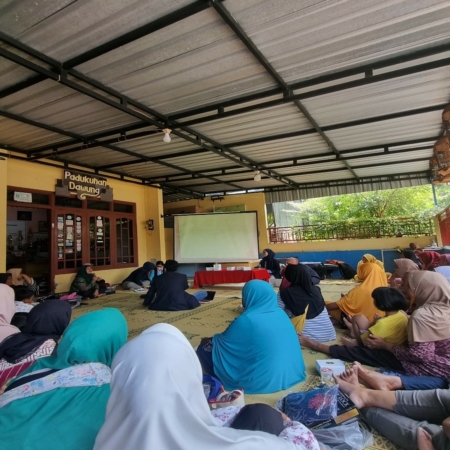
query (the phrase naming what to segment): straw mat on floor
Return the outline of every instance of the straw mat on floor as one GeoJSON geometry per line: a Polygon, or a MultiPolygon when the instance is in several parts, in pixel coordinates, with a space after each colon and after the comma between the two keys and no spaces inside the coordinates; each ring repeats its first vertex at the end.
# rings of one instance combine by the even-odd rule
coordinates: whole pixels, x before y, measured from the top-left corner
{"type": "MultiPolygon", "coordinates": [[[[194,347],[198,345],[202,337],[209,337],[224,330],[240,313],[237,308],[241,305],[241,293],[237,290],[224,290],[216,289],[216,295],[214,301],[191,311],[167,312],[150,311],[142,306],[142,299],[135,293],[120,291],[113,295],[83,302],[88,304],[73,310],[73,318],[76,318],[88,312],[110,307],[119,309],[124,315],[127,321],[129,330],[129,339],[136,337],[147,328],[157,323],[169,323],[181,330],[194,347]]],[[[246,395],[246,403],[254,403],[258,402],[273,405],[287,392],[307,390],[317,386],[321,382],[315,368],[315,359],[327,359],[326,355],[304,349],[303,353],[306,369],[307,378],[304,382],[292,387],[288,390],[266,395],[246,395]]],[[[374,444],[372,448],[390,450],[397,449],[394,445],[374,432],[374,444]]],[[[339,339],[342,334],[339,330],[339,339]]]]}

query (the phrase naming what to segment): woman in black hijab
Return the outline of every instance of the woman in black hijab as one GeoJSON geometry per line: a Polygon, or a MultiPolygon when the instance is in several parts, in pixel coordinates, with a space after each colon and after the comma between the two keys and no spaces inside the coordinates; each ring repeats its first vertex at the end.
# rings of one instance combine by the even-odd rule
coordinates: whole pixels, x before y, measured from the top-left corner
{"type": "Polygon", "coordinates": [[[12,286],[12,275],[9,273],[0,273],[0,284],[6,284],[10,286],[12,286]]]}
{"type": "Polygon", "coordinates": [[[22,332],[11,335],[1,342],[0,347],[0,387],[5,380],[17,376],[33,363],[37,359],[42,357],[49,356],[54,352],[58,341],[70,322],[72,309],[67,302],[58,300],[51,300],[35,306],[28,314],[26,322],[22,332]]]}
{"type": "Polygon", "coordinates": [[[290,318],[297,331],[308,337],[315,336],[315,340],[322,342],[328,342],[336,339],[336,333],[326,310],[324,300],[319,287],[313,284],[308,271],[304,265],[288,265],[285,272],[285,277],[290,283],[289,287],[278,292],[278,304],[283,309],[290,318]]]}
{"type": "Polygon", "coordinates": [[[419,268],[421,271],[422,269],[422,262],[417,256],[413,250],[405,248],[405,249],[402,250],[402,257],[412,260],[419,268]]]}
{"type": "Polygon", "coordinates": [[[280,265],[279,261],[275,257],[275,253],[270,249],[263,249],[263,257],[260,262],[260,267],[265,269],[269,271],[276,279],[281,279],[281,273],[280,265]]]}

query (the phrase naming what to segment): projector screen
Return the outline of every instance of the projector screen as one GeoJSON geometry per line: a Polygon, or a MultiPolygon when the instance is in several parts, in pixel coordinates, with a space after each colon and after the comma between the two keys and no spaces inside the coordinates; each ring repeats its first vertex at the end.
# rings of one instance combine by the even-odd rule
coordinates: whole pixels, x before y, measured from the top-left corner
{"type": "Polygon", "coordinates": [[[174,258],[180,263],[214,263],[248,261],[259,259],[258,244],[257,211],[248,211],[250,212],[179,215],[174,215],[174,258]]]}

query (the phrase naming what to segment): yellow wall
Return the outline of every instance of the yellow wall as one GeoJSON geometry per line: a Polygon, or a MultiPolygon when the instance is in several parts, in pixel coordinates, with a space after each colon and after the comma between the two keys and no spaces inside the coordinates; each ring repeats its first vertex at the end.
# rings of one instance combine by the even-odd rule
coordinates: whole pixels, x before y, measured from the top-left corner
{"type": "MultiPolygon", "coordinates": [[[[386,249],[398,247],[408,247],[411,241],[417,242],[421,246],[426,246],[431,244],[433,237],[427,237],[413,238],[409,237],[376,239],[309,242],[277,244],[269,244],[268,239],[265,202],[265,195],[262,193],[252,193],[254,194],[236,195],[225,196],[222,201],[213,202],[208,198],[201,200],[191,200],[173,203],[164,204],[165,213],[170,212],[171,208],[180,208],[192,206],[199,206],[203,212],[212,211],[214,203],[216,207],[235,206],[245,204],[247,211],[256,210],[258,213],[259,241],[259,247],[261,253],[264,248],[270,248],[276,253],[295,253],[319,251],[350,250],[386,249]]],[[[166,241],[166,247],[167,257],[173,257],[173,229],[165,229],[166,241]]]]}
{"type": "MultiPolygon", "coordinates": [[[[164,230],[163,219],[161,219],[162,210],[162,191],[158,189],[108,178],[108,184],[113,190],[113,198],[117,201],[123,201],[136,203],[136,213],[138,248],[138,260],[136,267],[140,266],[146,261],[153,259],[157,260],[166,258],[165,251],[164,230]],[[155,229],[149,232],[146,228],[146,222],[149,218],[154,220],[155,229]]],[[[0,191],[2,198],[6,200],[6,185],[10,186],[54,192],[56,180],[62,178],[62,169],[24,161],[10,159],[6,161],[0,161],[0,191]],[[2,171],[7,162],[7,177],[2,176],[2,171]]],[[[120,283],[133,268],[123,269],[97,270],[96,274],[105,278],[108,283],[115,284],[120,283]]],[[[6,255],[6,201],[0,205],[0,254],[6,255]]],[[[60,292],[68,290],[73,279],[73,274],[57,275],[54,281],[59,284],[56,291],[60,292]]],[[[5,258],[1,258],[0,265],[5,263],[5,258]]]]}

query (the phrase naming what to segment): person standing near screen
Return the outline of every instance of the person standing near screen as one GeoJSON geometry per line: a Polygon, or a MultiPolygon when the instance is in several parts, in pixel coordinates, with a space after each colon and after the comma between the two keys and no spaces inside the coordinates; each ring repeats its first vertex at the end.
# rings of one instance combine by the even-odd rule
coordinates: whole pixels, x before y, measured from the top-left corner
{"type": "Polygon", "coordinates": [[[281,279],[280,269],[280,265],[279,261],[275,257],[275,253],[270,249],[263,249],[263,257],[260,262],[260,267],[266,269],[273,277],[277,279],[281,279]]]}
{"type": "Polygon", "coordinates": [[[189,287],[187,276],[176,272],[178,268],[178,262],[174,260],[167,260],[165,264],[165,273],[154,278],[150,288],[145,296],[143,305],[147,307],[151,310],[168,311],[173,311],[188,310],[196,308],[200,306],[200,301],[204,300],[207,296],[207,291],[199,291],[193,294],[185,292],[189,287]]]}

